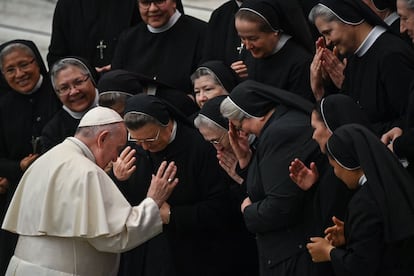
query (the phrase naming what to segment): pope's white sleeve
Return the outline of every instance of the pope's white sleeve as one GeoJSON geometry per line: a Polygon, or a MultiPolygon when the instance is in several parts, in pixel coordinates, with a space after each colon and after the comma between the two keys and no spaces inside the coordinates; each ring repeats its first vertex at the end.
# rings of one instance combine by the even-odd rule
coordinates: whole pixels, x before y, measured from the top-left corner
{"type": "Polygon", "coordinates": [[[127,251],[141,244],[159,234],[162,232],[162,222],[158,205],[150,198],[146,198],[137,206],[132,207],[129,215],[127,218],[123,231],[117,234],[109,236],[109,235],[88,239],[89,243],[93,245],[96,249],[100,251],[118,253],[127,251]]]}

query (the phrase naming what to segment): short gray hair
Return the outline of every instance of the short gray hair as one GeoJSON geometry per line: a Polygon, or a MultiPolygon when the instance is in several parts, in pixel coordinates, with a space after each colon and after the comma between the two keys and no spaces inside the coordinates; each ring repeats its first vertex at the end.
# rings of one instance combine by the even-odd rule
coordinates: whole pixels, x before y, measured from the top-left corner
{"type": "Polygon", "coordinates": [[[127,112],[124,116],[124,121],[127,128],[133,130],[137,130],[149,124],[153,124],[158,125],[162,127],[166,127],[167,125],[162,124],[159,120],[147,114],[141,112],[129,111],[131,112],[127,112]]]}
{"type": "Polygon", "coordinates": [[[405,1],[406,2],[408,7],[410,10],[414,10],[414,0],[402,0],[400,1],[405,1]]]}
{"type": "Polygon", "coordinates": [[[245,118],[251,118],[251,116],[242,110],[228,97],[226,97],[222,102],[220,105],[220,111],[223,116],[224,117],[230,120],[241,120],[245,118]]]}
{"type": "Polygon", "coordinates": [[[222,86],[223,86],[221,82],[213,71],[206,67],[200,67],[196,69],[196,70],[190,77],[191,80],[193,85],[194,85],[195,80],[203,76],[211,76],[215,84],[222,86]]]}
{"type": "Polygon", "coordinates": [[[3,71],[3,61],[4,57],[17,50],[21,50],[30,56],[36,59],[36,56],[31,48],[26,45],[25,44],[16,42],[8,45],[0,51],[0,70],[3,71]]]}
{"type": "Polygon", "coordinates": [[[308,16],[308,20],[312,23],[315,24],[316,19],[320,17],[327,22],[338,21],[340,21],[336,14],[335,13],[334,14],[332,10],[325,6],[320,4],[316,4],[311,10],[308,16]]]}
{"type": "Polygon", "coordinates": [[[194,124],[197,129],[202,128],[207,128],[219,131],[227,131],[227,129],[218,124],[209,118],[201,114],[198,114],[196,118],[194,120],[194,124]]]}
{"type": "Polygon", "coordinates": [[[56,85],[55,80],[56,82],[57,75],[59,72],[72,66],[76,67],[80,69],[84,75],[88,75],[93,83],[96,88],[96,85],[93,76],[88,68],[83,62],[78,59],[74,58],[63,58],[54,63],[50,72],[51,79],[52,85],[55,91],[57,90],[56,85]]]}

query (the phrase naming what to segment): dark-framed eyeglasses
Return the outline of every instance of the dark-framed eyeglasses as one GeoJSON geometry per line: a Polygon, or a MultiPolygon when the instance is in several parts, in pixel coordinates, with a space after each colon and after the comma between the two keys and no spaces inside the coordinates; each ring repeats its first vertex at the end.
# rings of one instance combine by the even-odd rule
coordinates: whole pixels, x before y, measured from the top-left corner
{"type": "Polygon", "coordinates": [[[151,138],[141,139],[136,139],[132,137],[131,136],[129,132],[128,133],[128,141],[138,143],[136,144],[147,143],[152,143],[158,140],[159,138],[161,128],[159,128],[155,137],[151,138]]]}
{"type": "Polygon", "coordinates": [[[223,133],[218,139],[213,139],[208,141],[212,144],[215,145],[216,145],[220,144],[223,138],[226,134],[227,133],[223,133]]]}
{"type": "Polygon", "coordinates": [[[149,9],[152,3],[156,5],[157,7],[161,7],[165,4],[167,0],[139,0],[138,2],[140,7],[147,10],[149,9]]]}
{"type": "Polygon", "coordinates": [[[29,61],[23,61],[19,63],[15,66],[9,67],[4,70],[3,73],[6,77],[14,76],[16,74],[17,70],[18,69],[22,71],[25,71],[30,68],[31,64],[37,59],[34,58],[29,61]]]}
{"type": "Polygon", "coordinates": [[[72,88],[75,89],[80,87],[85,84],[90,77],[91,76],[87,75],[83,78],[78,78],[71,82],[73,83],[69,84],[64,84],[59,87],[61,88],[57,88],[56,91],[59,96],[64,96],[68,94],[72,89],[72,88]]]}

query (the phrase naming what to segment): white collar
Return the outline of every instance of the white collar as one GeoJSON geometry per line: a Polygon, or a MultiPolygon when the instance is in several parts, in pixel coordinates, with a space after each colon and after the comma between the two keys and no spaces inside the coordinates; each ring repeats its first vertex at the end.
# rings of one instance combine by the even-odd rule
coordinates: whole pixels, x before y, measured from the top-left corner
{"type": "Polygon", "coordinates": [[[398,12],[393,12],[387,16],[384,20],[384,21],[388,26],[392,25],[395,21],[399,19],[399,17],[397,13],[398,12]]]}
{"type": "Polygon", "coordinates": [[[35,86],[34,86],[32,90],[24,94],[29,95],[35,93],[40,87],[42,85],[43,81],[43,75],[40,75],[39,79],[35,86]]]}
{"type": "Polygon", "coordinates": [[[365,175],[366,174],[363,174],[358,181],[359,186],[363,186],[367,181],[367,179],[365,175]]]}
{"type": "Polygon", "coordinates": [[[147,29],[152,33],[161,33],[166,31],[173,27],[178,20],[181,16],[181,14],[177,9],[174,14],[170,17],[169,21],[163,26],[158,28],[155,28],[147,24],[147,29]]]}
{"type": "Polygon", "coordinates": [[[237,4],[239,8],[241,6],[243,2],[241,1],[235,0],[235,1],[237,4]]]}
{"type": "Polygon", "coordinates": [[[177,124],[175,120],[173,120],[173,127],[172,129],[170,138],[168,144],[172,143],[175,140],[177,128],[177,124]]]}
{"type": "Polygon", "coordinates": [[[375,26],[370,32],[362,43],[359,47],[355,52],[355,53],[358,57],[362,57],[371,47],[375,42],[380,35],[386,31],[386,30],[384,27],[380,26],[375,26]]]}
{"type": "Polygon", "coordinates": [[[76,112],[71,110],[67,107],[64,104],[62,107],[69,115],[75,119],[81,119],[85,113],[91,109],[92,108],[98,106],[99,94],[97,89],[95,89],[96,93],[95,100],[94,98],[94,103],[86,110],[82,112],[76,112]]]}
{"type": "Polygon", "coordinates": [[[292,36],[285,34],[281,33],[280,36],[279,40],[276,46],[271,55],[273,55],[282,49],[283,47],[292,36]]]}

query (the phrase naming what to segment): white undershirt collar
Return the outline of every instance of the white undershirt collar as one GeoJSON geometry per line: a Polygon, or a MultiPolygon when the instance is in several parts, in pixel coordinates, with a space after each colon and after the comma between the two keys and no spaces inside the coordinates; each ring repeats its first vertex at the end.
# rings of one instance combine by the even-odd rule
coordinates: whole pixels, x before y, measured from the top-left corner
{"type": "Polygon", "coordinates": [[[384,20],[385,23],[389,26],[391,26],[395,21],[399,19],[399,17],[397,13],[398,12],[393,12],[387,16],[384,20]]]}
{"type": "Polygon", "coordinates": [[[155,28],[147,24],[147,29],[152,33],[161,33],[166,31],[173,27],[178,20],[181,16],[181,14],[177,9],[174,14],[170,17],[169,21],[163,26],[158,28],[155,28]]]}
{"type": "Polygon", "coordinates": [[[172,129],[170,138],[168,144],[172,143],[175,140],[177,128],[177,124],[175,120],[173,120],[173,127],[172,129]]]}
{"type": "Polygon", "coordinates": [[[280,36],[279,40],[271,55],[275,54],[276,53],[282,49],[283,47],[292,36],[285,34],[281,33],[280,36]]]}
{"type": "Polygon", "coordinates": [[[35,93],[40,87],[42,85],[43,81],[43,75],[40,75],[39,79],[35,86],[34,86],[32,90],[24,94],[29,95],[35,93]]]}
{"type": "Polygon", "coordinates": [[[99,94],[97,89],[95,89],[96,93],[95,100],[94,98],[94,103],[86,110],[82,112],[76,112],[71,110],[67,107],[64,104],[62,107],[69,115],[75,119],[81,119],[85,113],[91,109],[92,108],[98,106],[99,94]]]}
{"type": "Polygon", "coordinates": [[[362,43],[359,47],[355,52],[355,53],[358,57],[362,57],[371,47],[375,42],[380,35],[386,31],[386,30],[384,27],[380,26],[375,26],[370,32],[362,43]]]}
{"type": "Polygon", "coordinates": [[[367,181],[367,179],[364,173],[360,178],[358,182],[359,186],[363,186],[367,181]]]}

